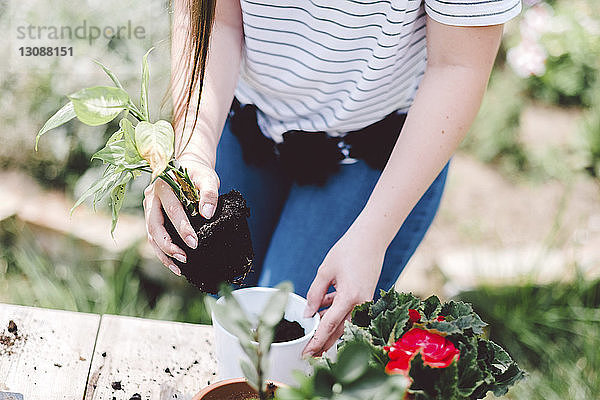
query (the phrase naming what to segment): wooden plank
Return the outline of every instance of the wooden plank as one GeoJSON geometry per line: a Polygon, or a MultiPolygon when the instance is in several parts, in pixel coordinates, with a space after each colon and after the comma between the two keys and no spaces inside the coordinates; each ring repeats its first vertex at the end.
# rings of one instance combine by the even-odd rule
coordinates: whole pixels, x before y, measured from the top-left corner
{"type": "Polygon", "coordinates": [[[0,390],[22,393],[26,400],[79,400],[83,398],[88,374],[92,359],[92,355],[100,320],[99,315],[70,312],[4,304],[0,304],[0,332],[8,343],[14,340],[13,345],[0,344],[0,390]],[[16,323],[18,338],[7,331],[10,319],[16,323]]]}
{"type": "Polygon", "coordinates": [[[156,400],[177,399],[189,399],[215,378],[216,364],[213,353],[213,340],[212,327],[208,326],[108,315],[104,315],[101,322],[86,394],[86,400],[129,400],[135,393],[139,393],[142,399],[156,400]]]}

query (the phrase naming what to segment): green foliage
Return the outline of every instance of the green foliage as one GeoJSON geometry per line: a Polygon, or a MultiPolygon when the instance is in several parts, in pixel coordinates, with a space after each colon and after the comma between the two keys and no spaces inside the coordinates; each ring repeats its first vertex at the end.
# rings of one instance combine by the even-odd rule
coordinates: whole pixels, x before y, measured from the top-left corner
{"type": "Polygon", "coordinates": [[[525,366],[530,373],[525,381],[511,390],[510,397],[523,400],[570,399],[592,400],[597,398],[597,389],[600,385],[600,333],[600,280],[589,281],[581,277],[570,283],[555,283],[543,286],[531,284],[520,286],[496,287],[484,287],[461,294],[460,299],[474,303],[477,312],[490,323],[490,337],[509,351],[519,363],[525,366]]]}
{"type": "Polygon", "coordinates": [[[210,317],[203,304],[203,296],[193,289],[186,286],[172,288],[180,284],[177,279],[154,281],[142,272],[143,261],[135,247],[130,248],[119,254],[105,254],[93,247],[88,247],[76,240],[67,238],[54,242],[52,253],[48,251],[48,238],[39,233],[34,234],[25,226],[11,219],[0,222],[0,301],[31,306],[101,314],[113,314],[197,323],[210,323],[210,317]],[[40,242],[44,243],[43,249],[40,242]]]}
{"type": "Polygon", "coordinates": [[[223,299],[221,304],[208,295],[205,299],[207,308],[211,310],[219,323],[229,332],[238,338],[241,347],[249,360],[241,360],[240,365],[249,385],[257,391],[261,400],[267,400],[265,376],[268,370],[268,358],[271,345],[274,339],[275,327],[283,318],[290,294],[293,290],[292,283],[284,282],[276,286],[276,290],[272,295],[261,312],[255,324],[250,320],[239,303],[234,296],[230,287],[224,284],[220,292],[223,299]]]}
{"type": "Polygon", "coordinates": [[[315,364],[315,372],[311,377],[299,379],[299,387],[285,390],[277,396],[283,400],[300,399],[355,399],[404,398],[405,391],[417,400],[463,400],[484,398],[489,391],[498,396],[505,394],[509,388],[524,377],[524,373],[503,349],[483,336],[483,329],[486,325],[467,303],[456,301],[442,303],[435,295],[423,300],[409,294],[390,291],[382,292],[379,300],[356,306],[353,311],[351,322],[346,323],[344,335],[337,362],[326,361],[315,364]],[[384,346],[395,342],[413,328],[419,328],[444,336],[460,351],[459,361],[453,361],[446,368],[434,368],[424,362],[419,352],[410,360],[409,381],[404,381],[405,389],[399,389],[398,382],[403,376],[386,374],[385,369],[390,359],[384,346]],[[419,312],[420,320],[411,322],[409,318],[409,308],[419,312]],[[389,397],[381,397],[381,390],[385,390],[389,397]],[[395,386],[395,391],[390,391],[390,385],[395,386]],[[360,386],[361,392],[353,391],[360,386]]]}
{"type": "Polygon", "coordinates": [[[532,97],[551,104],[591,106],[592,89],[598,78],[598,72],[600,68],[600,33],[591,31],[589,26],[600,22],[597,18],[600,12],[600,7],[596,1],[581,1],[559,2],[554,6],[556,16],[553,21],[548,22],[563,25],[558,29],[550,30],[541,36],[540,43],[546,49],[548,56],[545,63],[546,71],[542,76],[531,76],[528,80],[528,88],[532,97]]]}
{"type": "Polygon", "coordinates": [[[581,125],[579,131],[580,140],[578,150],[584,161],[583,166],[590,175],[596,178],[600,178],[600,78],[592,88],[593,92],[591,99],[591,107],[584,112],[581,125]]]}
{"type": "Polygon", "coordinates": [[[142,65],[142,75],[140,97],[140,107],[142,115],[144,120],[148,121],[150,120],[149,116],[148,103],[149,103],[148,94],[149,69],[148,58],[149,54],[153,51],[154,48],[152,48],[143,56],[142,65]]]}
{"type": "Polygon", "coordinates": [[[511,173],[527,171],[530,166],[529,156],[519,137],[520,129],[520,117],[526,103],[523,96],[524,82],[508,70],[497,69],[490,79],[489,87],[476,119],[471,127],[470,132],[462,143],[462,148],[473,154],[483,162],[497,164],[506,172],[511,173]]]}
{"type": "Polygon", "coordinates": [[[169,184],[187,209],[197,209],[197,190],[185,170],[181,171],[171,165],[174,151],[174,132],[170,123],[161,119],[154,123],[149,122],[148,99],[148,90],[149,72],[148,57],[152,49],[143,56],[142,69],[140,109],[135,105],[117,77],[112,71],[100,62],[96,62],[114,83],[115,87],[99,86],[83,89],[69,96],[70,102],[50,118],[36,136],[36,151],[40,137],[48,131],[58,127],[74,118],[73,114],[83,123],[90,126],[97,126],[109,123],[125,110],[125,114],[119,123],[119,130],[113,133],[102,149],[93,155],[92,159],[102,160],[107,166],[102,176],[82,195],[73,208],[78,206],[89,197],[94,196],[94,204],[110,193],[112,215],[111,234],[115,230],[120,210],[125,199],[128,183],[142,172],[151,172],[153,180],[159,177],[169,184]],[[128,118],[129,113],[139,122],[134,126],[128,118]],[[187,190],[183,192],[180,181],[184,183],[187,190]],[[185,193],[192,193],[191,200],[185,193]]]}
{"type": "Polygon", "coordinates": [[[153,124],[145,121],[139,122],[135,128],[135,142],[138,152],[144,159],[148,161],[152,171],[153,180],[165,171],[168,163],[173,156],[174,148],[174,133],[173,128],[168,121],[160,120],[153,124]]]}
{"type": "Polygon", "coordinates": [[[41,129],[37,135],[35,141],[35,148],[37,152],[40,137],[45,133],[50,130],[60,126],[66,123],[76,117],[76,115],[73,104],[71,101],[64,106],[60,109],[51,117],[48,120],[41,129]]]}
{"type": "Polygon", "coordinates": [[[68,96],[72,103],[77,117],[82,123],[91,126],[96,126],[103,125],[111,121],[115,118],[123,111],[127,109],[129,100],[129,95],[122,89],[114,87],[100,86],[86,88],[68,96]]]}
{"type": "Polygon", "coordinates": [[[352,322],[359,326],[367,328],[373,339],[374,344],[383,346],[395,342],[402,333],[408,322],[408,309],[417,307],[420,301],[414,296],[407,294],[399,294],[392,290],[387,292],[382,291],[380,299],[374,304],[369,303],[359,306],[353,313],[352,322]]]}
{"type": "Polygon", "coordinates": [[[381,399],[398,400],[403,399],[409,381],[403,376],[389,376],[382,369],[369,364],[372,348],[369,344],[362,341],[351,341],[341,348],[338,354],[338,360],[334,363],[324,360],[317,361],[313,363],[314,373],[309,377],[297,376],[300,383],[299,387],[289,387],[277,389],[276,400],[314,400],[321,399],[344,400],[377,400],[381,399]]]}

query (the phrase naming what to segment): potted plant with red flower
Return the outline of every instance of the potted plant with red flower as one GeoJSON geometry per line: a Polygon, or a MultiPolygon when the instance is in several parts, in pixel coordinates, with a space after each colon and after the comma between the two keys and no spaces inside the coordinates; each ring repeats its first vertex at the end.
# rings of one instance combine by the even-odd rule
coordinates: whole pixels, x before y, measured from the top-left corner
{"type": "Polygon", "coordinates": [[[312,376],[299,379],[299,387],[290,387],[277,393],[277,398],[281,400],[304,399],[365,399],[463,400],[484,398],[489,391],[498,396],[505,394],[511,386],[523,378],[525,374],[502,348],[485,337],[483,329],[486,325],[467,303],[452,301],[443,304],[435,295],[423,300],[410,294],[398,293],[392,290],[383,294],[378,301],[365,303],[354,308],[351,321],[347,322],[337,362],[321,361],[312,376]],[[404,379],[406,386],[402,388],[400,379],[404,379]],[[386,396],[381,398],[381,390],[385,390],[386,396]],[[355,370],[350,369],[349,359],[355,370]],[[354,371],[348,374],[339,371],[354,371]]]}

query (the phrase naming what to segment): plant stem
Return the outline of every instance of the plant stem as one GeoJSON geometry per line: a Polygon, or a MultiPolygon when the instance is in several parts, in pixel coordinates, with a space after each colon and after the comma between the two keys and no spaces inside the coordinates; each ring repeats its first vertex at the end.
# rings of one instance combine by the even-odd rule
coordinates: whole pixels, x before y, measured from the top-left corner
{"type": "Polygon", "coordinates": [[[129,110],[136,119],[141,122],[146,120],[141,113],[137,107],[134,103],[130,101],[128,104],[128,108],[129,110]]]}
{"type": "MultiPolygon", "coordinates": [[[[263,374],[262,365],[262,361],[263,355],[260,349],[260,346],[257,346],[257,361],[258,359],[257,366],[258,388],[258,394],[260,400],[267,400],[266,392],[265,394],[264,390],[263,374]]],[[[258,333],[258,329],[261,327],[257,327],[254,340],[259,343],[258,333]]]]}
{"type": "Polygon", "coordinates": [[[185,197],[184,197],[180,187],[179,184],[170,177],[167,172],[164,172],[158,176],[169,185],[182,204],[185,204],[185,197]]]}

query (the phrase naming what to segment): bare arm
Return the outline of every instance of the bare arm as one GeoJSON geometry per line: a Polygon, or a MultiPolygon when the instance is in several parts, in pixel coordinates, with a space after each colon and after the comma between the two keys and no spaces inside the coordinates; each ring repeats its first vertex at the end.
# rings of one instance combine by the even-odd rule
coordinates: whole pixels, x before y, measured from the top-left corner
{"type": "Polygon", "coordinates": [[[344,319],[348,318],[353,306],[372,299],[381,270],[385,251],[412,209],[442,169],[466,134],[478,111],[501,39],[502,25],[482,27],[459,27],[444,25],[428,17],[427,24],[428,62],[425,74],[393,152],[365,207],[349,229],[330,251],[320,267],[307,296],[309,303],[305,314],[312,315],[321,307],[331,306],[325,313],[317,332],[304,351],[309,354],[318,354],[327,349],[338,339],[343,329],[344,319]],[[336,288],[335,295],[325,295],[331,283],[336,288]]]}
{"type": "Polygon", "coordinates": [[[414,102],[393,152],[367,204],[351,228],[378,233],[370,237],[377,238],[372,244],[383,248],[387,247],[412,209],[448,161],[468,131],[479,109],[501,39],[502,25],[483,27],[452,27],[428,19],[427,26],[428,52],[428,65],[414,102]]]}
{"type": "MultiPolygon", "coordinates": [[[[192,132],[198,98],[198,87],[194,90],[184,130],[184,120],[180,114],[173,122],[175,128],[176,158],[187,168],[190,175],[200,192],[200,209],[203,216],[209,219],[214,213],[218,197],[219,179],[214,169],[217,145],[232,101],[237,82],[242,54],[243,33],[241,12],[239,0],[219,0],[216,5],[214,26],[212,31],[202,94],[196,125],[192,132]]],[[[186,261],[185,251],[174,244],[164,228],[163,208],[179,234],[190,248],[196,248],[199,240],[180,203],[168,185],[160,179],[146,189],[144,203],[148,240],[160,261],[176,274],[180,274],[179,268],[166,256],[174,257],[182,262],[186,261]]],[[[186,61],[193,56],[186,43],[190,17],[186,0],[173,0],[174,14],[172,41],[172,92],[175,108],[183,106],[191,77],[191,72],[186,61]]]]}

